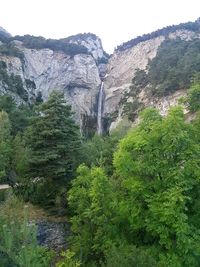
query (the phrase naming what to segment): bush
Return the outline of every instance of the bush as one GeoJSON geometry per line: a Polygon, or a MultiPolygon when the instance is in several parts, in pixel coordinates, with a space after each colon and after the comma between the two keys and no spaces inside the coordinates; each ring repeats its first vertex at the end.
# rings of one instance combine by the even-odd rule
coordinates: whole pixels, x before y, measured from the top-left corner
{"type": "Polygon", "coordinates": [[[199,110],[200,108],[200,81],[196,82],[194,82],[192,86],[190,88],[188,92],[188,95],[186,101],[188,104],[189,109],[191,112],[195,112],[199,110]]]}
{"type": "Polygon", "coordinates": [[[23,207],[23,203],[11,195],[5,203],[1,204],[0,217],[0,253],[4,256],[0,260],[0,266],[9,267],[7,266],[26,267],[49,267],[53,255],[46,249],[42,247],[38,246],[36,236],[36,229],[35,225],[30,223],[28,219],[27,206],[23,207]]]}
{"type": "Polygon", "coordinates": [[[104,267],[152,267],[156,267],[157,265],[156,261],[154,260],[152,256],[147,249],[140,249],[133,246],[122,245],[118,247],[113,247],[109,250],[107,251],[106,255],[105,264],[101,265],[104,267]]]}
{"type": "Polygon", "coordinates": [[[56,267],[77,267],[81,266],[80,262],[75,258],[75,253],[68,250],[67,252],[64,252],[61,254],[63,258],[62,259],[59,263],[57,263],[56,267]]]}

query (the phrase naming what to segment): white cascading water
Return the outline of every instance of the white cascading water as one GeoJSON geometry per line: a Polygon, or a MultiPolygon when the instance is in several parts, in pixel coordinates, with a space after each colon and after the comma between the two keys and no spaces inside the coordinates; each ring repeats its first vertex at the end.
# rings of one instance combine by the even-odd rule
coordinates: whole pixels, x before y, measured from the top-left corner
{"type": "Polygon", "coordinates": [[[104,86],[104,82],[102,81],[99,93],[98,101],[98,105],[97,120],[97,131],[98,135],[102,135],[103,131],[102,126],[102,106],[103,102],[104,86]]]}

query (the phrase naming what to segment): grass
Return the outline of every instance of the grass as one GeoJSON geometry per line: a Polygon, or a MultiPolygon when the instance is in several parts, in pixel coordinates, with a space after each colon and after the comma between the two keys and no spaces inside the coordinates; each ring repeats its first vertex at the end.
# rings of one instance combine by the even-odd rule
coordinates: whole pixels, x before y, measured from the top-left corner
{"type": "Polygon", "coordinates": [[[26,203],[21,199],[20,199],[13,194],[11,189],[6,189],[8,190],[1,190],[0,199],[0,217],[2,213],[8,219],[12,219],[14,214],[16,219],[23,220],[26,209],[26,214],[28,214],[28,218],[30,221],[34,221],[43,220],[51,222],[64,222],[68,219],[64,216],[55,216],[49,215],[46,211],[39,207],[31,204],[32,203],[26,203]]]}

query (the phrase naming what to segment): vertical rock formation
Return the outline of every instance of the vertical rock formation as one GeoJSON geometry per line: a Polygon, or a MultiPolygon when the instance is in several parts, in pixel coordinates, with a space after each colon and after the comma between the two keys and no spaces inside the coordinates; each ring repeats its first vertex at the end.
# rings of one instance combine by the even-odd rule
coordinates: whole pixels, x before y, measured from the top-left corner
{"type": "MultiPolygon", "coordinates": [[[[97,126],[97,130],[100,135],[103,131],[102,120],[103,117],[112,120],[111,128],[114,128],[123,117],[124,99],[126,95],[126,103],[133,103],[133,97],[127,97],[130,91],[130,86],[136,74],[137,70],[142,70],[147,74],[149,70],[148,67],[149,62],[156,57],[158,49],[164,41],[171,40],[179,38],[186,41],[193,40],[200,37],[200,25],[199,18],[196,22],[167,27],[152,33],[131,40],[118,47],[110,58],[103,49],[101,41],[95,34],[80,34],[59,40],[47,40],[41,37],[25,36],[12,38],[5,30],[0,28],[0,71],[1,75],[0,84],[0,94],[10,93],[14,98],[16,102],[20,103],[27,100],[30,102],[34,101],[38,94],[41,92],[43,99],[47,99],[52,90],[58,90],[63,91],[67,100],[75,114],[75,118],[83,127],[89,117],[93,129],[97,126]],[[20,85],[20,78],[23,86],[16,90],[5,82],[12,76],[12,81],[17,80],[20,85]]],[[[144,106],[154,106],[158,108],[162,114],[165,114],[171,105],[175,105],[178,101],[179,97],[185,94],[185,90],[181,90],[165,97],[158,98],[149,96],[144,88],[139,88],[138,99],[144,106]]]]}
{"type": "MultiPolygon", "coordinates": [[[[107,67],[107,77],[105,78],[104,85],[105,90],[104,117],[109,117],[113,120],[109,129],[115,128],[119,122],[123,119],[123,99],[130,91],[131,84],[137,70],[143,70],[148,74],[148,65],[149,61],[156,57],[159,46],[166,40],[171,39],[179,39],[187,41],[197,39],[195,38],[200,38],[200,26],[197,30],[197,23],[195,23],[195,31],[184,29],[176,29],[171,28],[165,32],[164,29],[150,35],[143,38],[132,40],[132,45],[128,42],[123,45],[118,49],[114,53],[110,58],[107,67]]],[[[186,94],[185,90],[178,91],[168,96],[159,98],[155,97],[150,97],[147,90],[143,90],[146,88],[140,88],[140,92],[137,99],[145,106],[150,106],[158,108],[161,114],[165,115],[171,106],[173,106],[177,104],[180,97],[186,94]]],[[[130,103],[132,103],[134,98],[130,97],[125,100],[130,103]]]]}
{"type": "MultiPolygon", "coordinates": [[[[59,46],[51,49],[49,48],[36,48],[40,45],[41,40],[30,36],[24,42],[23,37],[19,40],[15,40],[11,42],[19,51],[22,55],[22,59],[14,55],[0,54],[0,61],[5,61],[7,74],[18,76],[21,78],[24,88],[27,92],[29,101],[34,101],[38,93],[41,92],[44,100],[47,99],[52,90],[58,90],[63,91],[67,100],[75,114],[75,119],[82,125],[82,116],[96,116],[96,109],[99,90],[101,83],[101,77],[105,67],[104,63],[107,59],[107,55],[102,48],[101,40],[93,34],[81,34],[59,41],[55,40],[59,46]],[[70,45],[71,52],[65,52],[65,46],[70,45]],[[28,41],[30,42],[31,48],[26,46],[28,41]],[[75,48],[80,50],[74,52],[75,48]],[[32,39],[36,44],[31,43],[32,39]],[[86,52],[82,49],[85,48],[86,52]]],[[[18,95],[11,91],[9,91],[5,83],[0,83],[0,94],[9,93],[14,96],[17,102],[21,101],[18,95]]],[[[46,42],[49,43],[43,38],[42,42],[46,42]]],[[[47,43],[43,44],[44,47],[47,43]]]]}

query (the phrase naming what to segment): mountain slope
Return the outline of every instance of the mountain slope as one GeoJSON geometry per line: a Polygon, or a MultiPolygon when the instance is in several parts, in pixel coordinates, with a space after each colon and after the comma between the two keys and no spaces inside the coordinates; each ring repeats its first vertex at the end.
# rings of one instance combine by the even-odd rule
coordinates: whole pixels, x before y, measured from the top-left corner
{"type": "MultiPolygon", "coordinates": [[[[76,119],[81,123],[81,117],[84,115],[93,116],[95,113],[95,109],[99,87],[101,83],[101,77],[105,64],[100,63],[107,61],[107,55],[103,50],[101,42],[99,38],[92,34],[82,34],[60,40],[47,40],[41,37],[26,36],[22,37],[18,36],[7,41],[0,46],[0,60],[4,66],[4,72],[6,71],[8,75],[7,79],[1,79],[0,88],[0,94],[9,93],[15,97],[20,103],[19,94],[22,100],[32,102],[41,91],[44,101],[52,90],[60,90],[64,91],[65,95],[75,112],[76,119]],[[8,85],[7,80],[12,76],[21,80],[23,87],[23,94],[20,95],[18,91],[15,91],[8,85]]],[[[2,67],[0,71],[3,72],[2,67]]]]}
{"type": "Polygon", "coordinates": [[[167,31],[158,30],[157,34],[148,34],[149,40],[146,35],[145,38],[136,38],[136,41],[132,40],[132,47],[129,42],[118,48],[110,58],[107,67],[107,76],[105,80],[105,92],[104,117],[110,117],[112,123],[111,128],[116,127],[117,123],[126,115],[133,113],[132,121],[134,121],[136,112],[145,106],[155,106],[160,110],[161,114],[165,114],[171,105],[175,105],[180,97],[185,95],[186,90],[189,85],[189,81],[195,71],[200,71],[200,25],[198,19],[195,23],[189,24],[191,28],[190,30],[176,26],[167,31]],[[167,94],[163,93],[159,94],[158,92],[165,82],[169,82],[170,79],[173,88],[167,94]],[[168,67],[170,71],[177,68],[176,78],[171,75],[165,76],[164,70],[168,67]],[[187,76],[187,80],[183,81],[182,85],[179,83],[178,85],[172,82],[175,79],[180,79],[187,76]],[[171,61],[171,65],[166,66],[166,61],[161,58],[171,61]],[[141,80],[139,84],[135,85],[136,80],[141,80]],[[184,68],[185,72],[184,75],[180,75],[184,68]],[[193,54],[189,63],[190,53],[193,54]],[[167,59],[167,55],[170,55],[171,59],[167,59]],[[156,77],[160,79],[155,83],[156,77]],[[179,61],[179,65],[177,65],[176,59],[179,61]],[[153,80],[152,73],[154,76],[154,83],[153,80]],[[161,75],[164,75],[162,80],[161,75]],[[188,63],[189,67],[187,68],[188,63]]]}
{"type": "Polygon", "coordinates": [[[133,123],[137,117],[138,111],[147,106],[154,106],[160,109],[161,114],[165,114],[171,105],[175,105],[180,97],[185,95],[193,73],[200,71],[200,23],[199,18],[197,21],[168,27],[134,39],[120,45],[110,57],[104,52],[100,38],[93,34],[81,34],[58,40],[48,39],[28,35],[11,37],[5,30],[0,30],[0,94],[8,93],[13,96],[16,102],[34,102],[40,93],[45,101],[52,90],[59,90],[64,91],[65,95],[75,114],[75,118],[83,128],[91,127],[95,129],[98,106],[98,96],[102,81],[104,81],[104,91],[103,107],[104,125],[108,128],[114,128],[126,115],[133,123]]]}

